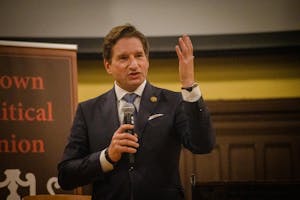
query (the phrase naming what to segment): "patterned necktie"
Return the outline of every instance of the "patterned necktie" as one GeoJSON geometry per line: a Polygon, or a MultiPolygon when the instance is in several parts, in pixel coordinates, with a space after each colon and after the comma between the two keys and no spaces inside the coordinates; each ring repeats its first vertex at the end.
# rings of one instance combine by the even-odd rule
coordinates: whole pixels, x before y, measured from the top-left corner
{"type": "Polygon", "coordinates": [[[126,93],[128,94],[124,95],[123,99],[127,102],[133,104],[134,104],[134,102],[136,98],[138,95],[134,93],[126,93]]]}
{"type": "Polygon", "coordinates": [[[134,115],[136,118],[137,113],[137,109],[134,103],[135,100],[138,95],[134,93],[126,93],[128,94],[124,95],[123,99],[128,103],[132,104],[133,105],[135,109],[134,115]]]}

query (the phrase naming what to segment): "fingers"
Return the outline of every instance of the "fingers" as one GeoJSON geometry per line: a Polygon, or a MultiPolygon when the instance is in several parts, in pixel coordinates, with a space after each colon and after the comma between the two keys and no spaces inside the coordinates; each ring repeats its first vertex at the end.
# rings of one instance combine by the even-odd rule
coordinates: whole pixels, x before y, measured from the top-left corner
{"type": "MultiPolygon", "coordinates": [[[[112,138],[112,143],[118,147],[130,147],[138,148],[139,144],[138,143],[137,144],[138,140],[137,134],[131,135],[133,134],[126,133],[126,130],[135,128],[132,126],[134,125],[127,124],[123,124],[125,125],[121,125],[119,128],[115,133],[112,138]]],[[[132,148],[128,148],[130,149],[132,148]]]]}
{"type": "Polygon", "coordinates": [[[137,136],[136,135],[128,134],[130,133],[126,133],[122,134],[118,134],[114,135],[113,139],[112,137],[112,143],[115,145],[124,147],[122,146],[125,146],[137,148],[139,147],[138,140],[137,136]]]}
{"type": "Polygon", "coordinates": [[[117,140],[113,141],[113,146],[114,150],[120,153],[120,154],[125,153],[136,153],[137,151],[136,147],[137,149],[139,146],[139,144],[130,140],[124,139],[120,140],[117,140]]]}
{"type": "Polygon", "coordinates": [[[183,56],[180,49],[179,45],[176,45],[175,48],[179,61],[180,60],[184,59],[183,58],[183,56]]]}
{"type": "Polygon", "coordinates": [[[129,147],[127,148],[132,149],[132,147],[135,149],[139,147],[139,144],[137,142],[130,140],[126,139],[122,139],[120,140],[116,140],[117,145],[121,147],[129,147]]]}
{"type": "Polygon", "coordinates": [[[133,129],[133,125],[127,124],[123,124],[125,125],[121,125],[114,134],[112,138],[111,142],[108,148],[108,152],[111,159],[116,162],[120,159],[123,153],[136,153],[139,146],[137,134],[131,135],[133,134],[126,133],[126,130],[131,129],[133,129]]]}
{"type": "Polygon", "coordinates": [[[187,35],[183,35],[183,39],[184,43],[189,51],[192,52],[193,52],[193,47],[190,37],[187,35]]]}
{"type": "Polygon", "coordinates": [[[125,130],[134,129],[134,125],[128,124],[124,124],[122,125],[117,129],[116,133],[121,134],[119,133],[124,133],[127,131],[125,130]]]}
{"type": "Polygon", "coordinates": [[[184,34],[183,36],[178,39],[178,45],[176,45],[175,50],[176,48],[176,52],[178,56],[179,57],[191,55],[193,54],[193,46],[191,40],[189,36],[184,34]]]}
{"type": "Polygon", "coordinates": [[[193,47],[192,42],[189,36],[185,34],[183,36],[179,37],[178,42],[178,46],[177,44],[175,48],[179,63],[179,76],[182,87],[190,87],[194,82],[194,64],[193,47]]]}

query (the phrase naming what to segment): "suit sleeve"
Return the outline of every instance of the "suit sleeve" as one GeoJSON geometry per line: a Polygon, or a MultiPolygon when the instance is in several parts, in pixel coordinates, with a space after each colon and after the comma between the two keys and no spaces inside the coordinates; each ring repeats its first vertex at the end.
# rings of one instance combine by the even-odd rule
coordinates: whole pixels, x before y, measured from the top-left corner
{"type": "Polygon", "coordinates": [[[193,153],[197,154],[201,154],[210,153],[213,149],[215,145],[215,134],[209,112],[202,97],[198,101],[192,102],[181,101],[176,112],[176,130],[178,130],[183,146],[188,149],[193,153]]]}
{"type": "Polygon", "coordinates": [[[58,181],[62,189],[67,190],[73,189],[79,186],[82,186],[103,178],[104,177],[104,173],[101,167],[99,159],[101,151],[89,154],[89,146],[87,130],[86,124],[80,103],[76,112],[76,113],[71,130],[71,133],[68,139],[68,142],[64,150],[62,160],[58,165],[58,181]]]}

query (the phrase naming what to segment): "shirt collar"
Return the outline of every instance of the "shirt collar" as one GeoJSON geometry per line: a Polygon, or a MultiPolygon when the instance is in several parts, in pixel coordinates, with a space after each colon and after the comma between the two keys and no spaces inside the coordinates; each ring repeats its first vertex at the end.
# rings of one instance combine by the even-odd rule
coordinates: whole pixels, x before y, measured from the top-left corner
{"type": "Polygon", "coordinates": [[[129,92],[123,89],[119,86],[116,84],[116,80],[114,83],[114,87],[117,99],[119,102],[122,99],[125,94],[130,93],[134,93],[138,95],[140,97],[141,97],[146,84],[146,79],[135,91],[131,92],[129,92]]]}

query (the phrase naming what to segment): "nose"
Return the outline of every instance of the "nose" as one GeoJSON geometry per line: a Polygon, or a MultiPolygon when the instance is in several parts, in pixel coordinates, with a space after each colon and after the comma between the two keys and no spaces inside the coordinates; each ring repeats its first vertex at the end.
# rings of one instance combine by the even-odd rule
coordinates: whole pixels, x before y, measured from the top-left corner
{"type": "Polygon", "coordinates": [[[134,68],[135,68],[139,65],[138,64],[137,60],[133,57],[131,58],[130,58],[129,62],[130,60],[129,65],[129,67],[134,68]]]}

